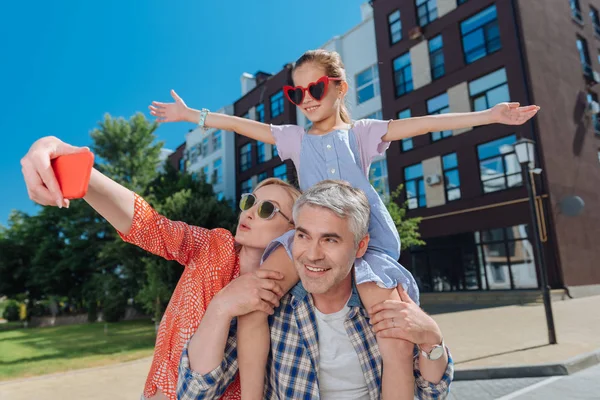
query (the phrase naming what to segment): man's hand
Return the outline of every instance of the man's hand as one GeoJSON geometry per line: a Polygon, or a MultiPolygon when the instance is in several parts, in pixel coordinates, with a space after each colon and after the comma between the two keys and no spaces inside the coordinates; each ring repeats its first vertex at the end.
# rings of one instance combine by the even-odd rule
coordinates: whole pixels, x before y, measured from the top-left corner
{"type": "Polygon", "coordinates": [[[388,300],[375,305],[369,311],[370,317],[370,322],[377,336],[384,338],[393,338],[402,339],[418,345],[434,345],[439,344],[442,340],[442,335],[437,323],[416,304],[412,300],[400,284],[398,290],[401,300],[388,300]]]}
{"type": "Polygon", "coordinates": [[[210,306],[227,315],[230,319],[256,311],[261,311],[271,315],[274,309],[279,306],[279,300],[284,294],[280,285],[277,281],[283,280],[283,274],[275,271],[263,269],[258,269],[256,271],[242,275],[231,282],[216,295],[211,302],[210,306]]]}

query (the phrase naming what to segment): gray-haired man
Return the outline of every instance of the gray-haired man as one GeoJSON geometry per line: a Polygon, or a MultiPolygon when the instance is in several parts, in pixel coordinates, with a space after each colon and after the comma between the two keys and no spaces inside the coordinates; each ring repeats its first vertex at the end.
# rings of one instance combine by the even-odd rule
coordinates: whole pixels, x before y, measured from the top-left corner
{"type": "MultiPolygon", "coordinates": [[[[420,351],[415,350],[414,368],[415,376],[415,394],[422,399],[442,399],[447,396],[453,375],[453,363],[443,343],[441,333],[436,323],[426,314],[399,288],[403,301],[388,301],[371,309],[371,319],[361,304],[352,280],[352,269],[355,259],[363,256],[368,244],[369,203],[363,192],[341,181],[324,181],[307,190],[297,201],[294,207],[296,229],[278,239],[269,250],[283,246],[293,259],[301,282],[281,299],[280,305],[269,319],[271,338],[271,350],[268,361],[265,399],[379,399],[381,395],[382,362],[374,332],[419,344],[420,351]]],[[[256,301],[257,290],[253,290],[251,283],[262,289],[261,280],[266,279],[259,271],[250,277],[241,277],[232,283],[209,304],[220,312],[207,312],[201,325],[219,326],[230,325],[227,337],[215,337],[214,332],[203,337],[200,330],[191,340],[206,348],[223,348],[223,361],[207,368],[201,352],[189,354],[186,347],[181,359],[178,389],[179,399],[219,398],[237,376],[236,345],[236,317],[242,314],[236,306],[241,301],[256,301]],[[190,366],[203,365],[202,373],[194,371],[190,366]]]]}

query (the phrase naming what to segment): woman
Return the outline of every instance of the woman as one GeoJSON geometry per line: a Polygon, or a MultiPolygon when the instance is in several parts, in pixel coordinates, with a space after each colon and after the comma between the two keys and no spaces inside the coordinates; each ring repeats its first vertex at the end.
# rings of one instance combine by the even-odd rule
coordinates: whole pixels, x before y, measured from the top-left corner
{"type": "MultiPolygon", "coordinates": [[[[298,190],[284,181],[271,178],[260,183],[252,194],[242,196],[240,203],[241,212],[235,236],[223,228],[210,230],[170,220],[160,215],[140,197],[97,171],[93,170],[84,200],[109,222],[119,233],[124,240],[169,260],[175,260],[186,267],[173,294],[159,328],[153,361],[144,390],[144,398],[156,400],[166,399],[175,400],[179,360],[185,344],[197,329],[210,300],[230,282],[242,273],[254,271],[259,267],[264,250],[270,242],[294,227],[291,217],[293,204],[300,194],[298,190]]],[[[54,137],[46,137],[35,142],[21,162],[22,168],[30,198],[41,205],[68,207],[69,203],[63,198],[50,164],[51,160],[59,156],[88,150],[69,145],[54,137]]],[[[257,301],[244,304],[248,312],[261,311],[271,314],[283,292],[276,280],[284,277],[276,272],[271,272],[267,271],[242,277],[256,288],[257,301]]],[[[239,382],[235,381],[228,389],[223,398],[234,399],[240,397],[239,382]]],[[[279,257],[288,258],[283,250],[270,256],[269,261],[275,263],[279,257]]]]}

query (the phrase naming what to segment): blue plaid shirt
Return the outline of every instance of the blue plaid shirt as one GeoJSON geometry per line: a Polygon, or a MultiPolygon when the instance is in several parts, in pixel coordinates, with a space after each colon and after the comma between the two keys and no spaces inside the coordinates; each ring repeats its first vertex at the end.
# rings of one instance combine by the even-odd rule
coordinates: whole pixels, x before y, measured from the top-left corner
{"type": "MultiPolygon", "coordinates": [[[[267,379],[265,391],[265,399],[319,399],[318,377],[319,371],[319,351],[316,322],[312,298],[299,282],[287,295],[282,298],[280,306],[269,319],[271,338],[271,349],[267,365],[267,379]]],[[[225,358],[215,370],[203,375],[190,370],[187,346],[183,351],[180,364],[177,392],[178,400],[218,399],[234,379],[238,371],[236,340],[236,320],[231,325],[225,351],[225,358]]],[[[350,309],[344,323],[346,331],[358,355],[371,400],[380,399],[381,393],[382,361],[376,339],[369,323],[367,312],[361,304],[356,288],[354,286],[352,295],[348,303],[350,309]]],[[[447,398],[454,371],[454,365],[449,353],[449,362],[444,375],[438,384],[431,384],[424,379],[419,370],[419,360],[415,346],[414,370],[415,380],[415,394],[419,399],[432,400],[447,398]]]]}

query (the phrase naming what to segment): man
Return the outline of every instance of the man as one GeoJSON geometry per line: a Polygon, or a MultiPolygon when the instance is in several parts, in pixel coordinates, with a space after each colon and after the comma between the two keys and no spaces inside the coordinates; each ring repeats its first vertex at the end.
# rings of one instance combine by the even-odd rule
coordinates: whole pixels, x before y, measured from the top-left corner
{"type": "Polygon", "coordinates": [[[368,243],[369,204],[363,192],[339,181],[324,181],[311,188],[296,201],[293,212],[296,229],[281,237],[266,253],[282,245],[294,260],[301,282],[278,302],[276,295],[280,291],[269,271],[259,271],[241,276],[214,297],[197,332],[190,341],[182,356],[179,373],[178,399],[219,398],[237,374],[236,349],[236,317],[265,302],[277,307],[269,319],[271,338],[271,352],[267,366],[265,399],[380,399],[381,393],[382,362],[374,333],[416,343],[414,363],[415,394],[422,399],[442,399],[447,396],[453,375],[453,362],[445,346],[438,325],[410,299],[403,289],[399,288],[402,301],[387,301],[374,307],[369,313],[361,305],[352,277],[353,262],[365,253],[368,243]]]}

